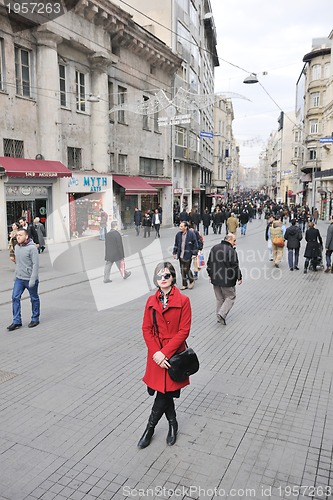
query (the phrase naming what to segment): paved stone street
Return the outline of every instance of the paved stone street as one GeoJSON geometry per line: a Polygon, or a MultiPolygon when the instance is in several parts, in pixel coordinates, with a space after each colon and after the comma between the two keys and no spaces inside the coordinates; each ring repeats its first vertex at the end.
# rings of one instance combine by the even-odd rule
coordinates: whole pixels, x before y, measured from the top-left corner
{"type": "MultiPolygon", "coordinates": [[[[176,403],[180,429],[176,445],[169,448],[165,442],[168,426],[165,418],[160,421],[150,446],[140,451],[136,445],[145,427],[152,403],[141,380],[144,371],[146,351],[141,332],[142,311],[150,289],[153,268],[163,257],[169,259],[176,228],[162,229],[160,240],[136,238],[133,230],[124,235],[127,268],[133,272],[129,280],[122,280],[116,267],[112,274],[112,283],[103,284],[104,243],[97,239],[81,240],[62,245],[52,245],[40,257],[41,324],[32,330],[27,327],[30,317],[30,303],[26,293],[22,302],[23,328],[10,333],[5,330],[11,322],[11,295],[13,267],[5,250],[0,253],[0,500],[82,500],[119,500],[125,497],[272,499],[333,498],[333,411],[332,378],[333,374],[332,315],[333,275],[322,272],[303,274],[304,239],[302,243],[300,271],[289,272],[286,251],[280,269],[274,268],[269,260],[264,234],[265,220],[249,223],[247,236],[238,236],[237,246],[244,278],[243,284],[237,287],[237,300],[224,327],[216,322],[213,290],[203,269],[193,290],[186,291],[192,302],[193,322],[189,343],[198,353],[202,366],[176,403]]],[[[220,236],[211,234],[205,238],[205,259],[212,245],[220,241],[220,236]]],[[[328,224],[320,221],[318,226],[325,239],[328,224]]]]}

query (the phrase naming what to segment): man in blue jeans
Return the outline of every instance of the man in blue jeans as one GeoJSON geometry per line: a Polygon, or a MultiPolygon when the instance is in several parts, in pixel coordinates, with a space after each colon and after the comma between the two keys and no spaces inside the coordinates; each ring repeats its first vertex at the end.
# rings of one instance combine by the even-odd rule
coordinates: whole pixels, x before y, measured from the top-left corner
{"type": "Polygon", "coordinates": [[[21,311],[21,296],[26,288],[29,292],[32,308],[32,314],[31,321],[27,327],[32,328],[39,324],[40,308],[40,302],[38,294],[38,274],[39,264],[38,251],[34,242],[29,238],[28,231],[24,229],[19,229],[16,236],[17,244],[15,247],[15,262],[16,264],[14,285],[12,295],[13,323],[7,327],[7,331],[14,331],[22,326],[21,311]]]}

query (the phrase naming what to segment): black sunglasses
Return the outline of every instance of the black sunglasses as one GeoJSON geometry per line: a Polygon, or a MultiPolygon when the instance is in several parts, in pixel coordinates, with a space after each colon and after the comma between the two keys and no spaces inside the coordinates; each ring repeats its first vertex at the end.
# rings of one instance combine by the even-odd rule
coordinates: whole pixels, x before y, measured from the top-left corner
{"type": "Polygon", "coordinates": [[[168,279],[172,276],[170,273],[166,273],[162,275],[158,275],[157,273],[156,278],[157,280],[168,279]]]}

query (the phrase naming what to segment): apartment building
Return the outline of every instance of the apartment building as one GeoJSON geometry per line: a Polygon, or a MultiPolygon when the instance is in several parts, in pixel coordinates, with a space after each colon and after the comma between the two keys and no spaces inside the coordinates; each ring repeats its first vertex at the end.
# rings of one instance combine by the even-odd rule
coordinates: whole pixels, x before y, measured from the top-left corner
{"type": "Polygon", "coordinates": [[[164,115],[164,124],[170,128],[172,137],[173,201],[176,210],[184,207],[188,209],[196,208],[202,211],[207,204],[212,188],[212,181],[214,158],[214,68],[219,65],[216,49],[216,31],[210,0],[166,0],[160,3],[153,0],[128,0],[125,5],[121,1],[115,0],[122,8],[127,9],[134,19],[170,47],[183,61],[178,71],[175,75],[172,87],[173,113],[172,117],[166,111],[164,115]]]}
{"type": "Polygon", "coordinates": [[[160,89],[170,89],[182,60],[168,46],[145,29],[134,22],[131,15],[112,3],[101,0],[79,0],[74,7],[52,21],[32,24],[24,19],[19,26],[8,17],[8,11],[1,0],[0,11],[0,104],[1,108],[0,147],[0,248],[7,248],[6,234],[11,223],[24,215],[30,220],[38,215],[45,224],[49,241],[63,241],[71,237],[97,234],[99,227],[99,211],[102,206],[111,219],[129,220],[131,210],[135,207],[154,208],[159,202],[165,209],[166,223],[171,223],[172,192],[171,187],[170,135],[168,129],[158,128],[158,115],[162,106],[157,95],[160,89]]]}
{"type": "Polygon", "coordinates": [[[215,203],[220,201],[225,202],[228,198],[228,191],[236,189],[238,183],[239,161],[239,149],[234,138],[232,124],[233,126],[234,115],[232,99],[221,96],[216,96],[214,106],[214,161],[213,170],[212,193],[212,197],[215,203]]]}

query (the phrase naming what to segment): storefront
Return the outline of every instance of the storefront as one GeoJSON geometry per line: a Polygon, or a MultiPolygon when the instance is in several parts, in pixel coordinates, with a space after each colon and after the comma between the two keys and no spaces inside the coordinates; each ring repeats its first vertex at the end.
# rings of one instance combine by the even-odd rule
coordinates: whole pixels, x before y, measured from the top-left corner
{"type": "Polygon", "coordinates": [[[115,208],[118,212],[119,216],[118,217],[121,227],[125,229],[133,225],[133,221],[135,208],[139,208],[143,212],[151,209],[159,205],[158,192],[156,188],[149,184],[147,180],[140,177],[130,176],[114,175],[113,180],[114,202],[115,208]]]}
{"type": "Polygon", "coordinates": [[[67,183],[66,189],[69,207],[69,233],[71,238],[76,238],[84,236],[95,236],[99,234],[100,224],[100,209],[102,208],[108,215],[108,221],[113,220],[112,193],[112,176],[101,174],[95,171],[82,171],[80,172],[73,172],[72,178],[67,183]]]}
{"type": "Polygon", "coordinates": [[[45,226],[46,232],[48,237],[54,238],[54,228],[48,218],[54,209],[54,200],[60,198],[60,178],[65,177],[69,177],[72,175],[71,171],[60,162],[56,162],[44,160],[33,160],[20,158],[0,157],[0,195],[1,209],[0,218],[2,227],[0,231],[0,249],[7,248],[7,236],[10,232],[12,223],[17,221],[22,217],[26,217],[28,223],[32,223],[35,217],[39,217],[41,221],[45,226]]]}

